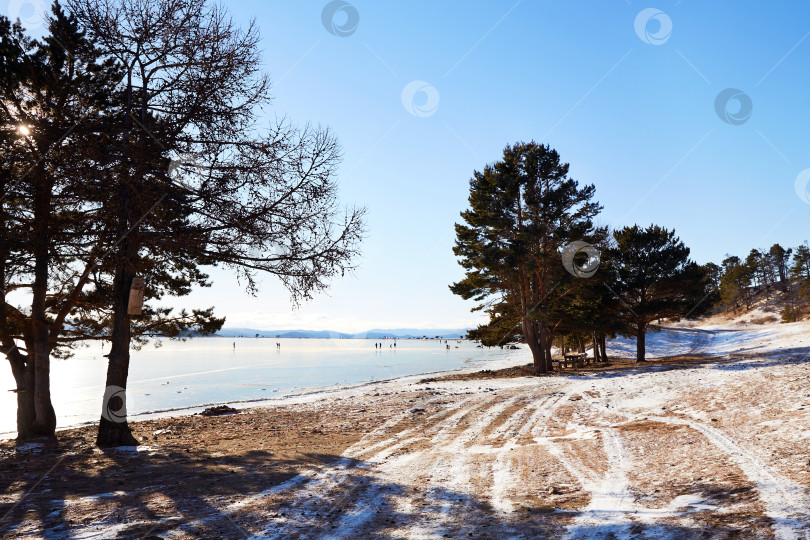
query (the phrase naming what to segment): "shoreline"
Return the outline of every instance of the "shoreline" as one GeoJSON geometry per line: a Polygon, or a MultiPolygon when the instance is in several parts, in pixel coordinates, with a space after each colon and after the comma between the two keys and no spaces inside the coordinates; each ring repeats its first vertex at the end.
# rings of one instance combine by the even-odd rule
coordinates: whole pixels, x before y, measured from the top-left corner
{"type": "MultiPolygon", "coordinates": [[[[428,371],[420,373],[348,384],[339,383],[327,386],[314,386],[274,397],[239,400],[226,400],[186,406],[148,411],[128,415],[128,421],[133,422],[192,416],[207,408],[224,405],[256,408],[305,403],[339,396],[344,393],[383,384],[415,382],[426,377],[439,378],[447,375],[472,373],[486,369],[495,370],[521,363],[517,358],[511,357],[484,361],[478,364],[447,370],[428,371]]],[[[691,327],[678,324],[663,326],[663,331],[676,333],[695,332],[704,334],[721,333],[736,333],[740,335],[748,334],[752,336],[774,330],[783,335],[800,334],[810,330],[810,320],[792,323],[776,323],[756,326],[711,324],[704,327],[691,327]]],[[[630,338],[620,338],[611,341],[609,348],[609,357],[631,357],[634,353],[634,341],[630,338]]],[[[690,345],[677,350],[673,356],[679,356],[709,353],[704,347],[690,345]]],[[[64,431],[96,425],[98,419],[72,423],[57,427],[57,434],[64,431]]],[[[16,431],[0,432],[0,442],[13,441],[16,437],[16,431]]],[[[648,359],[665,358],[653,355],[650,336],[656,336],[660,332],[650,332],[648,336],[648,359]]],[[[531,363],[531,359],[528,348],[523,344],[517,345],[525,358],[522,363],[531,363]]],[[[713,353],[719,359],[734,352],[724,348],[713,353]]],[[[321,338],[286,338],[290,339],[323,339],[321,338]]],[[[412,339],[423,341],[421,337],[412,339]]]]}
{"type": "MultiPolygon", "coordinates": [[[[207,408],[225,405],[230,406],[247,405],[246,409],[311,402],[320,399],[326,399],[340,393],[368,387],[378,384],[388,384],[398,382],[407,382],[407,378],[417,380],[426,376],[439,376],[460,373],[474,372],[481,369],[487,369],[486,364],[494,364],[490,368],[500,369],[501,364],[513,363],[514,359],[499,359],[481,362],[481,365],[461,367],[455,369],[432,371],[415,374],[350,384],[346,385],[338,383],[330,386],[315,386],[297,393],[292,392],[273,398],[260,398],[249,400],[233,400],[213,402],[203,404],[150,411],[132,414],[128,414],[128,423],[179,417],[193,416],[207,408]]],[[[57,437],[60,432],[97,425],[97,420],[73,423],[56,427],[57,437]]],[[[0,432],[0,442],[16,440],[16,431],[12,432],[0,432]]],[[[289,339],[322,339],[320,338],[285,338],[289,339]]],[[[519,349],[528,351],[526,347],[520,346],[519,349]]],[[[205,336],[209,337],[222,337],[220,336],[205,336]]],[[[419,340],[422,338],[411,338],[419,340]]]]}

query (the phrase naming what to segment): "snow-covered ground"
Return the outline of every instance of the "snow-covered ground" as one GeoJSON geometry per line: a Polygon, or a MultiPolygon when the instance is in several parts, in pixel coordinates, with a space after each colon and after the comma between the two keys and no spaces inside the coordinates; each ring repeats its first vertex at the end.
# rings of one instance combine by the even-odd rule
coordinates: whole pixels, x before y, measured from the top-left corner
{"type": "MultiPolygon", "coordinates": [[[[733,324],[723,324],[703,325],[697,328],[674,326],[655,328],[648,331],[646,338],[646,350],[648,358],[663,358],[687,354],[702,354],[714,356],[753,354],[779,354],[793,349],[810,347],[810,322],[800,322],[788,324],[775,324],[744,327],[733,324]]],[[[634,358],[636,354],[636,344],[635,339],[619,338],[609,341],[608,354],[634,358]]]]}
{"type": "MultiPolygon", "coordinates": [[[[282,484],[239,497],[211,499],[212,516],[199,516],[163,537],[192,538],[212,520],[225,519],[255,538],[731,538],[810,539],[810,322],[787,325],[774,324],[734,330],[727,327],[665,328],[648,336],[648,353],[651,358],[690,354],[715,357],[705,362],[654,362],[629,368],[550,377],[420,382],[414,377],[340,391],[341,402],[370,407],[401,399],[401,411],[351,446],[336,463],[308,470],[282,484]]],[[[290,406],[328,408],[335,393],[297,398],[290,406]]],[[[113,538],[119,532],[90,524],[74,531],[76,537],[113,538]]],[[[610,343],[609,354],[633,357],[636,343],[621,338],[610,343]]]]}
{"type": "MultiPolygon", "coordinates": [[[[427,384],[443,397],[460,396],[436,410],[420,428],[388,437],[385,425],[345,452],[357,463],[319,472],[302,484],[274,493],[261,503],[275,508],[276,517],[269,520],[261,537],[317,536],[327,529],[329,538],[354,538],[377,534],[398,538],[478,537],[532,538],[542,534],[572,538],[695,537],[700,535],[810,538],[810,504],[807,448],[810,444],[810,357],[810,324],[775,325],[749,330],[665,328],[648,336],[648,350],[652,358],[688,354],[717,355],[729,360],[683,367],[655,364],[628,372],[597,373],[562,378],[486,380],[484,393],[478,384],[451,382],[427,384]],[[326,511],[333,511],[335,518],[313,519],[326,511]]],[[[611,342],[610,353],[633,356],[636,343],[623,339],[611,342]]]]}

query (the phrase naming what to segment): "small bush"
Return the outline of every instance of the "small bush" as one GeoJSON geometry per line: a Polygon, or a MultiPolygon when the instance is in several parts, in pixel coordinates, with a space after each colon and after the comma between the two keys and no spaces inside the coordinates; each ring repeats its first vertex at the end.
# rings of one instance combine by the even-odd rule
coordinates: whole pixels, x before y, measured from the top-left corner
{"type": "Polygon", "coordinates": [[[762,325],[776,322],[780,319],[773,315],[769,315],[756,318],[752,318],[750,322],[757,325],[762,325]]]}

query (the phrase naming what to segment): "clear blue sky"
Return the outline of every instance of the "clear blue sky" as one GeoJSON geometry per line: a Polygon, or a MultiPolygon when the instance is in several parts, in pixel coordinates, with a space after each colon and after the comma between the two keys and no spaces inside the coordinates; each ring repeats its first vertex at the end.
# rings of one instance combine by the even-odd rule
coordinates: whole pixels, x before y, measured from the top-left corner
{"type": "MultiPolygon", "coordinates": [[[[330,34],[321,22],[325,2],[235,1],[227,4],[239,22],[254,16],[262,33],[265,65],[275,83],[272,113],[329,126],[340,139],[346,156],[340,173],[342,200],[368,207],[368,235],[357,275],[335,282],[330,292],[292,312],[284,289],[266,278],[259,298],[250,299],[225,272],[214,272],[215,287],[192,295],[192,305],[215,305],[231,326],[356,330],[397,326],[466,326],[480,320],[465,301],[450,294],[447,285],[463,276],[452,252],[453,226],[467,203],[468,182],[473,170],[498,159],[505,144],[530,139],[552,145],[570,165],[573,178],[596,185],[598,200],[605,206],[600,221],[611,226],[655,223],[675,229],[698,262],[721,261],[726,253],[744,255],[753,247],[766,247],[777,241],[791,247],[809,238],[810,207],[795,193],[794,180],[810,163],[807,132],[810,125],[810,6],[805,3],[663,1],[652,6],[661,11],[636,33],[636,16],[651,5],[634,1],[507,2],[351,1],[360,21],[352,33],[343,37],[330,34]],[[716,113],[715,98],[726,88],[737,88],[751,99],[751,117],[739,124],[726,123],[716,113]],[[403,104],[402,92],[415,79],[436,89],[415,94],[411,113],[403,104]]],[[[334,23],[340,29],[353,24],[351,7],[336,12],[334,23]]],[[[732,118],[739,116],[740,101],[731,100],[726,109],[732,118]]]]}
{"type": "Polygon", "coordinates": [[[274,82],[274,105],[267,113],[328,126],[340,139],[346,156],[339,175],[343,202],[368,206],[368,234],[357,274],[335,282],[330,292],[292,312],[284,288],[268,277],[258,298],[250,298],[226,271],[213,271],[214,288],[195,292],[183,305],[217,307],[229,326],[362,330],[377,327],[449,327],[474,325],[481,317],[468,312],[472,304],[453,296],[446,286],[463,275],[452,253],[454,226],[467,203],[468,182],[473,170],[498,159],[505,144],[532,139],[556,147],[577,181],[596,184],[598,200],[605,206],[600,221],[613,227],[654,223],[675,229],[698,262],[721,261],[726,253],[744,255],[753,247],[794,246],[809,238],[810,206],[797,195],[793,182],[810,164],[807,132],[810,125],[810,7],[806,2],[662,1],[652,5],[634,0],[590,1],[390,2],[354,0],[335,14],[334,26],[349,36],[332,35],[322,22],[323,1],[226,1],[236,20],[246,23],[254,15],[261,31],[265,65],[274,82]],[[723,121],[716,111],[715,98],[726,88],[740,89],[753,106],[748,117],[737,99],[722,108],[736,124],[723,121]],[[432,85],[403,102],[403,91],[414,80],[432,85]]]}

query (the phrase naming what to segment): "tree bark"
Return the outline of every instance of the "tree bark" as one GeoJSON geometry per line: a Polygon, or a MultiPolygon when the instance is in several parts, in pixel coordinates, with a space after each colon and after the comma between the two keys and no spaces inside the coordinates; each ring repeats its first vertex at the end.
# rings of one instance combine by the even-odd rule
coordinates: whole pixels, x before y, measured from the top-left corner
{"type": "Polygon", "coordinates": [[[122,446],[137,446],[138,442],[132,434],[126,418],[126,389],[130,356],[129,352],[130,336],[130,317],[127,313],[129,294],[129,290],[134,274],[131,264],[124,264],[119,270],[115,280],[114,288],[116,295],[114,300],[116,309],[122,315],[115,318],[111,338],[111,348],[108,358],[108,366],[106,378],[106,385],[96,444],[101,447],[122,446]]]}
{"type": "Polygon", "coordinates": [[[593,362],[598,364],[601,360],[600,359],[599,343],[598,338],[596,332],[592,332],[591,336],[593,352],[593,362]]]}
{"type": "Polygon", "coordinates": [[[115,277],[113,281],[113,326],[111,334],[111,349],[109,354],[105,389],[96,443],[100,447],[121,446],[135,446],[139,444],[132,434],[127,422],[126,411],[126,392],[130,355],[129,347],[131,338],[130,317],[128,313],[129,292],[135,272],[132,262],[136,260],[138,251],[135,237],[139,216],[131,216],[129,189],[128,183],[124,179],[134,180],[129,173],[129,138],[131,126],[130,113],[134,107],[132,74],[131,70],[127,73],[126,102],[123,131],[121,178],[118,185],[118,211],[117,222],[119,238],[118,255],[115,277]],[[111,403],[111,394],[117,396],[117,403],[111,403]]]}
{"type": "Polygon", "coordinates": [[[50,206],[49,186],[37,185],[34,213],[37,218],[33,233],[34,279],[32,290],[31,327],[31,348],[28,352],[29,364],[33,362],[33,384],[34,428],[36,435],[55,437],[56,418],[50,395],[50,349],[46,301],[48,289],[49,239],[48,234],[50,206]]]}
{"type": "Polygon", "coordinates": [[[527,319],[522,319],[524,335],[533,357],[534,373],[543,373],[547,372],[547,364],[545,356],[545,350],[538,329],[533,322],[527,319]]]}
{"type": "Polygon", "coordinates": [[[638,325],[637,328],[637,362],[645,362],[646,344],[645,340],[646,338],[646,325],[638,325]]]}
{"type": "Polygon", "coordinates": [[[605,333],[600,333],[599,339],[600,343],[601,353],[601,360],[602,362],[606,362],[608,361],[608,357],[606,351],[606,337],[605,333]]]}
{"type": "Polygon", "coordinates": [[[22,441],[30,439],[37,436],[34,426],[35,417],[34,404],[34,367],[30,362],[26,363],[22,354],[15,350],[11,350],[8,354],[13,376],[16,382],[17,410],[17,440],[22,441]]]}

